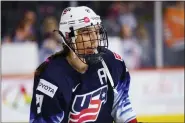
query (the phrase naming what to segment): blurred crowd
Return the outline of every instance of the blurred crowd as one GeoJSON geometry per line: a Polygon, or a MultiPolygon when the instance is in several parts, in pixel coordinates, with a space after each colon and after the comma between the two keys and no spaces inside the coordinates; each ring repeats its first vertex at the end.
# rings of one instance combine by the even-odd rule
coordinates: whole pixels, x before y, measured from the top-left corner
{"type": "MultiPolygon", "coordinates": [[[[152,67],[156,67],[155,56],[155,50],[156,46],[154,28],[155,30],[154,21],[154,2],[140,2],[108,1],[107,2],[101,1],[79,1],[77,5],[86,5],[92,8],[97,13],[101,16],[104,25],[107,31],[109,36],[114,37],[119,37],[121,45],[120,46],[122,50],[121,54],[123,57],[127,65],[131,69],[135,69],[152,67]],[[103,2],[104,6],[101,5],[103,2]]],[[[45,2],[29,1],[25,2],[21,1],[14,1],[12,2],[2,2],[1,21],[1,38],[2,43],[15,43],[34,42],[38,43],[39,52],[40,58],[40,62],[44,61],[48,56],[60,50],[61,50],[61,46],[60,39],[57,35],[53,33],[53,30],[58,28],[60,17],[62,11],[65,7],[70,6],[70,1],[61,1],[45,2]]],[[[163,2],[163,14],[163,40],[164,48],[163,46],[164,66],[176,67],[179,66],[184,66],[184,2],[179,1],[177,2],[163,2]]]]}

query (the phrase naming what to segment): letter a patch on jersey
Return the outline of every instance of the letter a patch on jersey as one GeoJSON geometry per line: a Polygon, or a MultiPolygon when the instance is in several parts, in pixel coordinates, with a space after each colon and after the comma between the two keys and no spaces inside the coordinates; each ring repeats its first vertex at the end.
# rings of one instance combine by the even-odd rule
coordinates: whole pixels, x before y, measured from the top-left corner
{"type": "Polygon", "coordinates": [[[122,61],[123,61],[122,57],[118,54],[114,52],[113,53],[115,57],[115,59],[122,61]]]}
{"type": "Polygon", "coordinates": [[[41,91],[43,93],[51,97],[52,99],[54,95],[58,88],[58,87],[53,84],[52,84],[49,82],[43,79],[40,79],[40,81],[38,85],[37,90],[41,91]]]}

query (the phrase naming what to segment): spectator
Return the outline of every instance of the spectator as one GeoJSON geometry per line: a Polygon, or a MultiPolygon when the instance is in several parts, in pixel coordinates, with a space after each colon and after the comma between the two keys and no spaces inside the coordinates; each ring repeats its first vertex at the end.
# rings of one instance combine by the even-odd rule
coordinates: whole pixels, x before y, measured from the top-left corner
{"type": "Polygon", "coordinates": [[[49,34],[47,34],[49,35],[45,37],[45,40],[44,40],[39,52],[39,58],[40,58],[39,62],[41,63],[45,61],[49,56],[59,51],[60,51],[62,46],[56,41],[53,35],[49,34]]]}
{"type": "Polygon", "coordinates": [[[122,2],[120,1],[114,1],[111,5],[108,11],[109,14],[113,14],[114,12],[114,17],[116,18],[120,16],[122,6],[122,2]]]}
{"type": "Polygon", "coordinates": [[[42,33],[43,31],[43,37],[44,39],[39,52],[41,53],[39,53],[40,55],[40,63],[46,60],[46,58],[58,51],[61,50],[62,45],[61,47],[60,43],[58,43],[59,39],[59,36],[57,34],[53,33],[53,30],[58,29],[58,25],[55,17],[50,16],[44,19],[42,30],[43,28],[42,33]]]}
{"type": "Polygon", "coordinates": [[[130,3],[123,3],[121,9],[121,14],[119,18],[119,21],[121,25],[121,27],[125,25],[128,25],[131,29],[133,32],[134,30],[137,26],[137,22],[135,17],[133,13],[132,14],[133,9],[131,5],[128,4],[130,3]]]}
{"type": "MultiPolygon", "coordinates": [[[[58,23],[55,17],[51,16],[49,16],[45,18],[43,23],[42,28],[43,37],[47,36],[45,35],[49,35],[53,34],[53,30],[58,29],[58,23]]],[[[55,40],[59,39],[58,38],[57,35],[54,35],[55,40]]]]}
{"type": "Polygon", "coordinates": [[[25,30],[28,34],[28,35],[27,39],[31,41],[36,41],[37,40],[36,36],[37,38],[36,33],[35,23],[36,21],[36,16],[35,12],[31,11],[27,11],[24,16],[24,19],[23,19],[25,22],[25,30]]]}
{"type": "Polygon", "coordinates": [[[13,41],[14,42],[19,42],[32,41],[36,41],[35,30],[34,25],[36,17],[35,16],[34,12],[30,11],[27,11],[24,16],[24,17],[20,22],[16,30],[15,31],[15,35],[13,41]]]}
{"type": "Polygon", "coordinates": [[[122,55],[125,61],[125,62],[129,69],[135,69],[140,68],[142,51],[142,47],[141,47],[136,39],[137,38],[134,38],[132,30],[130,26],[126,25],[125,24],[121,30],[122,45],[123,55],[122,55]]]}
{"type": "Polygon", "coordinates": [[[17,42],[22,43],[26,41],[26,40],[29,41],[27,39],[28,35],[27,31],[24,30],[26,30],[25,27],[25,22],[21,21],[16,30],[15,31],[15,35],[13,39],[13,42],[17,42]]]}
{"type": "Polygon", "coordinates": [[[144,26],[143,24],[138,24],[137,28],[136,29],[136,37],[138,41],[140,46],[141,46],[142,50],[142,54],[141,59],[142,57],[141,61],[142,59],[141,63],[141,67],[151,67],[152,63],[151,58],[152,60],[151,56],[152,58],[152,52],[151,48],[152,49],[148,32],[144,26]]]}
{"type": "Polygon", "coordinates": [[[104,24],[109,35],[110,36],[118,36],[120,31],[120,26],[118,18],[119,18],[121,9],[121,2],[119,1],[114,1],[111,5],[107,12],[108,14],[104,22],[104,24]]]}
{"type": "Polygon", "coordinates": [[[111,15],[110,13],[106,19],[105,18],[104,24],[106,27],[107,33],[108,31],[109,36],[118,36],[120,31],[120,26],[117,19],[115,19],[114,14],[113,12],[111,15]]]}

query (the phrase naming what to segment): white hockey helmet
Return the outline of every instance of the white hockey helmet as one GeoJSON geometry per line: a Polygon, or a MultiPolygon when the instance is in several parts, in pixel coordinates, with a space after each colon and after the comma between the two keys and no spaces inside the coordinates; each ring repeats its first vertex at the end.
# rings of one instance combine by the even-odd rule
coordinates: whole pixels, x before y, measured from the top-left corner
{"type": "Polygon", "coordinates": [[[107,48],[108,46],[108,40],[106,31],[101,23],[101,21],[100,16],[96,14],[93,10],[85,6],[82,6],[78,7],[69,7],[63,10],[60,20],[59,27],[59,33],[63,38],[65,45],[69,46],[67,47],[69,48],[75,52],[77,56],[81,58],[85,58],[87,64],[96,63],[99,61],[101,61],[101,56],[103,52],[103,48],[107,48]],[[78,47],[72,47],[76,42],[76,37],[78,36],[77,31],[82,28],[89,28],[87,27],[92,27],[96,28],[93,30],[97,31],[99,36],[97,36],[98,38],[93,40],[98,40],[98,43],[97,52],[93,54],[79,54],[78,51],[78,47]]]}
{"type": "Polygon", "coordinates": [[[74,31],[75,30],[88,26],[90,26],[92,24],[94,25],[99,24],[101,23],[100,16],[96,15],[96,13],[91,9],[85,6],[80,6],[82,7],[69,7],[65,9],[64,10],[62,13],[60,20],[59,30],[65,35],[66,32],[70,32],[71,30],[68,28],[73,27],[74,31]]]}

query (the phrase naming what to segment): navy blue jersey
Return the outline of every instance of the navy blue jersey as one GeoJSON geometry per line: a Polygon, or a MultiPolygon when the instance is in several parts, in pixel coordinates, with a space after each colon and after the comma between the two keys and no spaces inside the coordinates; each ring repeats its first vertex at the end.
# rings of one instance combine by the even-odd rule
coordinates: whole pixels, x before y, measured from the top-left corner
{"type": "Polygon", "coordinates": [[[136,116],[131,106],[129,99],[128,90],[129,92],[130,77],[129,73],[123,61],[119,55],[110,51],[106,48],[103,58],[109,70],[115,85],[118,93],[114,93],[113,89],[105,72],[106,72],[101,62],[93,65],[89,66],[87,71],[83,74],[76,71],[67,61],[65,57],[59,55],[44,62],[40,67],[40,72],[35,74],[34,81],[33,93],[30,111],[30,123],[77,123],[88,122],[103,123],[124,122],[128,122],[136,118],[136,116]]]}

